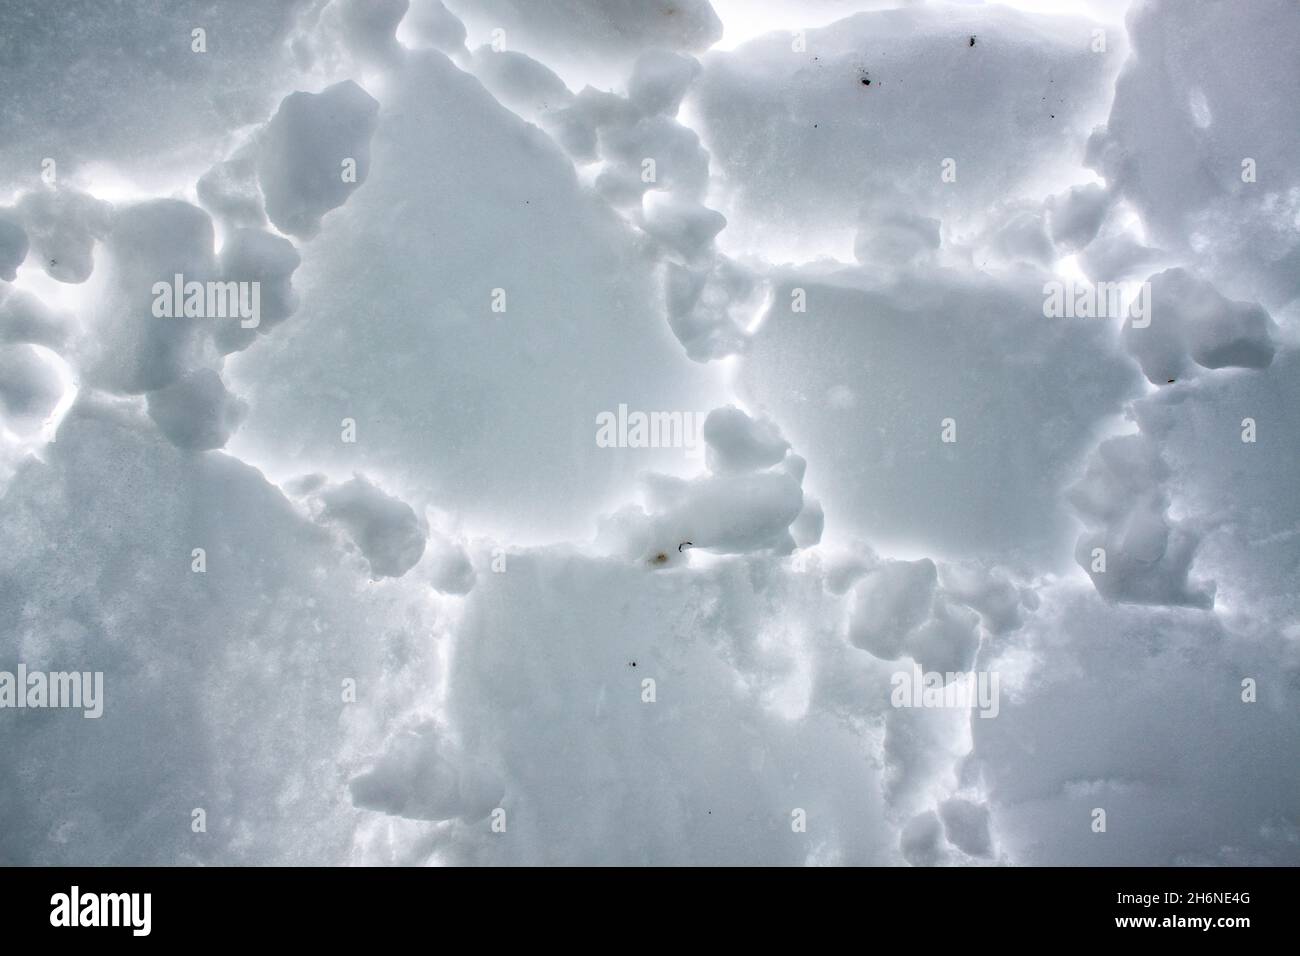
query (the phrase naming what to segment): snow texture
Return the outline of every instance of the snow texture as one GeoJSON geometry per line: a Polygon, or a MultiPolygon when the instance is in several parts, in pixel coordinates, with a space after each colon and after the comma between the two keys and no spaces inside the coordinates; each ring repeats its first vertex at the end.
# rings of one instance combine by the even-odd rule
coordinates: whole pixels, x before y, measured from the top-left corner
{"type": "Polygon", "coordinates": [[[1079,0],[1070,4],[875,0],[148,0],[114,3],[0,4],[0,670],[103,672],[103,716],[0,703],[0,864],[253,864],[1298,865],[1300,852],[1300,8],[1291,0],[1079,0]]]}

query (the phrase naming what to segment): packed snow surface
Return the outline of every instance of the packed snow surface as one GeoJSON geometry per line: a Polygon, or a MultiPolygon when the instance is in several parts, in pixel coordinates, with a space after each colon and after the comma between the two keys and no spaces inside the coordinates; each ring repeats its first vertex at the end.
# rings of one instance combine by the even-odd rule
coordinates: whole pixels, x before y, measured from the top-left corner
{"type": "Polygon", "coordinates": [[[1300,7],[1292,0],[1081,0],[1001,4],[940,0],[175,0],[0,4],[0,770],[0,864],[1300,864],[1300,7]],[[49,706],[12,682],[18,668],[103,673],[103,716],[49,706]]]}

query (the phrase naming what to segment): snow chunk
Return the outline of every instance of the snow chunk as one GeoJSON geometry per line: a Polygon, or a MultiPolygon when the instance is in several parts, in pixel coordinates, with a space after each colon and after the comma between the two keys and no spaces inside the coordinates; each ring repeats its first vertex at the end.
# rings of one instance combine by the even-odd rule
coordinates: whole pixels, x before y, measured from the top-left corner
{"type": "Polygon", "coordinates": [[[449,55],[463,52],[467,35],[464,24],[438,0],[412,0],[410,8],[399,29],[399,37],[408,36],[415,41],[414,45],[430,46],[449,55]]]}
{"type": "MultiPolygon", "coordinates": [[[[1041,865],[1051,861],[1090,866],[1262,863],[1293,865],[1300,860],[1300,844],[1269,834],[1266,821],[1288,818],[1300,780],[1300,711],[1293,679],[1300,662],[1274,627],[1264,622],[1248,636],[1224,630],[1226,615],[1108,603],[1088,588],[1064,582],[1046,589],[1042,606],[1017,637],[1009,659],[990,660],[987,666],[1003,672],[1004,684],[998,719],[968,721],[975,746],[967,765],[980,778],[996,823],[998,847],[1019,865],[1041,865]],[[1106,807],[1110,833],[1123,839],[1101,839],[1086,826],[1092,807],[1106,807]],[[1036,659],[1009,694],[1005,684],[1012,661],[1026,654],[1036,659]],[[1259,674],[1260,704],[1242,705],[1242,676],[1259,674]],[[1082,826],[1059,826],[1061,820],[1083,821],[1082,826]],[[1265,704],[1265,686],[1275,702],[1265,704]]],[[[1203,447],[1207,430],[1204,419],[1184,426],[1193,444],[1203,447]]],[[[1256,503],[1258,484],[1245,493],[1234,479],[1231,494],[1256,503]]],[[[1295,573],[1293,563],[1267,584],[1270,590],[1295,573]]],[[[1235,376],[1254,386],[1263,376],[1235,376]]],[[[1256,617],[1261,606],[1251,601],[1248,613],[1256,617]]]]}
{"type": "Polygon", "coordinates": [[[371,769],[353,778],[349,784],[353,804],[360,808],[417,820],[447,820],[459,818],[469,822],[485,819],[503,796],[501,782],[483,768],[467,761],[429,725],[398,735],[371,769]]]}
{"type": "Polygon", "coordinates": [[[790,525],[790,532],[796,546],[801,549],[811,548],[820,542],[825,526],[825,515],[820,501],[813,497],[805,494],[803,507],[795,521],[790,525]]]}
{"type": "Polygon", "coordinates": [[[701,118],[700,134],[735,194],[733,206],[723,207],[748,244],[761,248],[777,230],[783,252],[822,242],[828,229],[853,229],[858,207],[845,198],[897,192],[895,208],[948,223],[986,220],[989,209],[1000,201],[1039,195],[1058,187],[1061,171],[1079,168],[1083,143],[1110,106],[1110,80],[1120,67],[1119,37],[1112,31],[1112,50],[1104,57],[1089,49],[1091,23],[1071,18],[1033,15],[994,5],[918,4],[902,8],[858,13],[805,33],[805,49],[794,52],[789,31],[772,32],[731,50],[707,53],[691,101],[701,118]],[[975,48],[964,43],[971,33],[980,36],[975,48]]]}
{"type": "Polygon", "coordinates": [[[469,598],[449,680],[448,724],[471,753],[490,759],[505,781],[509,831],[550,833],[549,840],[492,839],[486,829],[453,828],[441,863],[804,864],[814,849],[790,829],[792,807],[827,825],[827,854],[846,863],[892,860],[896,837],[883,821],[876,768],[860,758],[865,737],[802,690],[794,645],[805,642],[832,675],[854,670],[820,654],[831,641],[814,623],[833,609],[815,576],[781,572],[784,562],[760,556],[722,560],[683,573],[648,575],[637,565],[577,553],[562,545],[511,553],[506,574],[483,574],[469,598]],[[574,815],[573,806],[585,803],[594,812],[574,815]],[[787,706],[775,702],[787,693],[794,696],[787,706]],[[657,702],[644,702],[651,686],[657,702]]]}
{"type": "Polygon", "coordinates": [[[990,831],[990,816],[987,806],[960,798],[953,798],[940,803],[939,812],[948,842],[970,856],[985,858],[992,856],[993,849],[990,831]]]}
{"type": "Polygon", "coordinates": [[[165,3],[102,3],[97,0],[70,0],[20,9],[5,3],[4,46],[5,81],[0,85],[0,178],[6,191],[39,170],[42,157],[56,159],[59,181],[73,181],[102,163],[111,164],[129,178],[147,181],[162,169],[210,154],[232,129],[262,121],[273,106],[275,93],[290,83],[288,35],[300,13],[320,5],[318,0],[227,0],[169,0],[165,3]],[[194,52],[192,30],[205,29],[206,52],[194,52]]]}
{"type": "Polygon", "coordinates": [[[775,273],[770,307],[739,358],[739,398],[776,419],[817,469],[817,493],[838,530],[870,541],[877,548],[1004,562],[1007,549],[1055,562],[1062,540],[1074,536],[1073,521],[1061,499],[1060,488],[1077,477],[1078,463],[1095,443],[1101,423],[1140,392],[1141,375],[1122,347],[1117,325],[1095,320],[1044,320],[1041,274],[983,278],[943,269],[906,272],[869,288],[859,269],[828,274],[809,268],[775,273]],[[943,442],[943,421],[953,419],[955,442],[943,442]],[[807,311],[793,309],[801,289],[807,311]]]}
{"type": "Polygon", "coordinates": [[[31,344],[0,345],[0,405],[8,419],[7,423],[22,431],[28,431],[40,424],[53,410],[62,395],[62,384],[52,365],[31,344]]]}
{"type": "Polygon", "coordinates": [[[235,228],[244,227],[257,228],[265,226],[267,221],[261,193],[257,181],[257,150],[250,144],[239,150],[230,158],[216,164],[200,177],[196,184],[196,193],[201,205],[218,219],[235,228]]]}
{"type": "Polygon", "coordinates": [[[689,452],[680,448],[610,449],[597,445],[597,415],[620,408],[699,414],[726,402],[717,374],[689,360],[665,323],[643,238],[582,185],[569,159],[548,136],[496,102],[479,81],[434,51],[413,51],[389,77],[373,149],[375,176],[326,220],[330,225],[313,241],[295,278],[303,318],[278,331],[267,345],[246,349],[231,360],[227,381],[252,407],[235,443],[275,460],[291,447],[314,469],[345,476],[358,467],[355,446],[339,442],[337,429],[320,425],[354,417],[373,474],[414,475],[441,507],[515,542],[586,539],[604,502],[625,500],[636,471],[684,468],[689,452]],[[495,288],[505,292],[506,313],[491,311],[495,288]],[[366,348],[358,348],[359,321],[364,323],[366,348]]]}
{"type": "Polygon", "coordinates": [[[995,259],[1005,264],[1028,264],[1042,268],[1048,268],[1057,256],[1048,233],[1047,220],[1042,204],[1030,201],[1016,201],[995,205],[991,219],[995,226],[980,239],[981,244],[995,259]]]}
{"type": "Polygon", "coordinates": [[[703,425],[703,436],[707,446],[707,463],[710,470],[717,474],[755,471],[781,463],[790,447],[775,423],[766,417],[752,418],[733,405],[710,411],[703,425]]]}
{"type": "Polygon", "coordinates": [[[1259,305],[1228,300],[1211,285],[1181,268],[1165,270],[1150,278],[1150,301],[1149,326],[1138,327],[1131,316],[1124,324],[1124,343],[1139,362],[1148,380],[1156,384],[1166,384],[1192,371],[1189,359],[1202,367],[1214,369],[1225,367],[1264,368],[1270,364],[1276,350],[1271,336],[1275,326],[1270,317],[1259,305]]]}
{"type": "Polygon", "coordinates": [[[905,650],[925,671],[945,674],[967,672],[973,666],[980,641],[979,628],[979,617],[973,610],[959,605],[940,594],[935,597],[930,619],[907,635],[905,650]]]}
{"type": "Polygon", "coordinates": [[[1004,571],[967,565],[949,565],[940,568],[940,579],[945,593],[978,612],[986,629],[993,634],[1004,634],[1018,629],[1023,623],[1022,608],[1028,607],[1027,598],[1032,592],[1016,587],[1004,571]]]}
{"type": "Polygon", "coordinates": [[[1065,192],[1051,197],[1047,201],[1048,221],[1053,242],[1068,250],[1078,250],[1088,245],[1096,236],[1111,206],[1112,197],[1106,189],[1096,183],[1072,187],[1065,192]]]}
{"type": "Polygon", "coordinates": [[[943,829],[938,816],[933,810],[927,810],[913,816],[902,829],[899,842],[900,850],[907,862],[914,866],[934,866],[943,859],[943,829]]]}
{"type": "Polygon", "coordinates": [[[940,221],[905,209],[891,208],[885,203],[873,203],[865,206],[859,219],[854,245],[855,257],[860,264],[869,267],[898,267],[926,257],[936,251],[940,245],[940,221]]]}
{"type": "Polygon", "coordinates": [[[327,522],[341,526],[367,559],[374,578],[402,576],[420,560],[426,547],[426,529],[408,504],[382,491],[359,474],[347,482],[326,488],[318,496],[324,507],[321,517],[327,522]]]}
{"type": "Polygon", "coordinates": [[[52,311],[37,297],[23,290],[9,290],[7,295],[0,291],[0,343],[27,343],[43,345],[57,351],[61,350],[70,333],[72,322],[69,316],[52,311]]]}
{"type": "Polygon", "coordinates": [[[707,0],[530,0],[525,4],[512,0],[447,0],[449,8],[468,24],[483,32],[502,27],[512,47],[534,52],[548,62],[568,57],[606,62],[628,57],[648,49],[703,50],[721,38],[723,26],[707,0]]]}
{"type": "Polygon", "coordinates": [[[753,271],[723,255],[716,255],[708,266],[686,266],[670,260],[664,264],[663,277],[664,297],[669,327],[691,359],[702,362],[725,357],[740,352],[747,338],[747,327],[761,311],[769,283],[753,271]]]}
{"type": "Polygon", "coordinates": [[[230,394],[216,371],[205,368],[190,373],[180,380],[148,394],[148,412],[165,436],[177,447],[195,450],[207,450],[223,447],[247,412],[247,404],[230,394]]]}
{"type": "Polygon", "coordinates": [[[1161,250],[1143,244],[1128,231],[1105,225],[1100,233],[1078,256],[1079,266],[1089,278],[1098,282],[1114,282],[1143,279],[1167,261],[1168,255],[1161,250]]]}
{"type": "Polygon", "coordinates": [[[654,567],[681,564],[684,544],[718,553],[791,552],[797,547],[790,527],[803,516],[799,536],[814,543],[821,535],[820,505],[805,515],[805,502],[801,487],[806,462],[791,452],[774,423],[766,419],[755,420],[732,406],[711,411],[702,429],[708,449],[707,460],[711,474],[689,480],[656,473],[643,477],[647,510],[631,506],[601,520],[598,541],[627,555],[647,559],[654,567]]]}
{"type": "Polygon", "coordinates": [[[474,73],[489,91],[506,107],[528,118],[565,107],[575,98],[561,79],[545,65],[525,54],[510,50],[494,51],[490,45],[483,45],[473,52],[471,65],[474,73]]]}
{"type": "Polygon", "coordinates": [[[259,285],[259,322],[256,327],[246,328],[239,322],[222,323],[214,327],[213,336],[220,351],[227,353],[245,348],[259,336],[267,334],[298,309],[298,297],[292,286],[292,276],[301,261],[298,251],[287,239],[262,230],[239,229],[230,234],[222,248],[219,259],[222,276],[224,281],[255,282],[259,285]]]}
{"type": "Polygon", "coordinates": [[[465,549],[457,542],[443,535],[434,533],[430,535],[427,561],[431,585],[441,593],[460,595],[467,594],[473,588],[476,578],[475,570],[465,549]]]}
{"type": "Polygon", "coordinates": [[[1069,492],[1070,500],[1094,530],[1080,536],[1075,549],[1076,562],[1088,573],[1099,593],[1108,600],[1129,603],[1179,605],[1208,609],[1214,605],[1215,583],[1190,583],[1189,573],[1201,535],[1190,523],[1173,523],[1167,518],[1168,494],[1164,487],[1170,473],[1154,441],[1142,434],[1111,438],[1099,446],[1083,478],[1069,492]]]}
{"type": "Polygon", "coordinates": [[[14,209],[25,228],[31,243],[31,251],[48,275],[62,282],[79,283],[86,281],[93,268],[93,249],[95,240],[104,238],[110,227],[113,213],[112,206],[78,190],[67,188],[39,190],[22,194],[14,209]]]}
{"type": "Polygon", "coordinates": [[[692,57],[665,50],[649,50],[636,59],[628,84],[628,100],[644,113],[675,116],[685,94],[702,69],[699,61],[692,57]]]}
{"type": "Polygon", "coordinates": [[[923,559],[918,561],[886,561],[866,575],[855,588],[849,630],[849,639],[853,645],[883,660],[895,660],[902,656],[907,637],[930,616],[937,583],[937,570],[933,560],[923,559]]]}
{"type": "Polygon", "coordinates": [[[1089,163],[1104,176],[1112,189],[1139,209],[1154,243],[1190,260],[1228,296],[1258,301],[1276,311],[1300,295],[1300,170],[1295,162],[1295,130],[1300,128],[1300,72],[1294,68],[1296,48],[1300,47],[1300,11],[1288,0],[1263,0],[1251,8],[1251,24],[1243,25],[1236,9],[1207,0],[1163,1],[1135,4],[1126,27],[1134,49],[1117,81],[1109,117],[1089,147],[1089,163]]]}
{"type": "Polygon", "coordinates": [[[655,540],[674,549],[682,542],[690,541],[697,547],[721,553],[744,553],[765,550],[787,553],[795,548],[788,529],[802,511],[803,497],[799,481],[781,470],[760,473],[714,476],[686,480],[664,476],[652,476],[646,480],[654,518],[655,540]]]}
{"type": "Polygon", "coordinates": [[[698,262],[711,252],[714,238],[726,225],[726,218],[716,211],[695,203],[684,202],[663,192],[648,192],[643,199],[644,218],[643,226],[646,231],[688,262],[698,262]]]}
{"type": "Polygon", "coordinates": [[[401,49],[394,36],[409,7],[409,0],[335,0],[340,16],[343,37],[355,55],[364,62],[383,64],[396,60],[399,56],[401,49]]]}
{"type": "Polygon", "coordinates": [[[128,205],[118,211],[112,232],[106,243],[107,271],[96,282],[96,306],[91,328],[83,347],[86,362],[81,369],[88,383],[108,390],[132,394],[163,387],[177,380],[188,369],[197,363],[203,338],[214,321],[238,323],[238,318],[216,320],[177,316],[161,318],[154,314],[154,285],[159,282],[172,283],[175,274],[182,274],[186,283],[213,280],[216,270],[213,227],[209,215],[197,207],[179,200],[163,199],[128,205]]]}
{"type": "MultiPolygon", "coordinates": [[[[592,121],[598,133],[599,150],[602,157],[629,178],[638,182],[647,199],[668,192],[681,204],[702,202],[708,187],[709,157],[696,133],[667,116],[630,117],[618,111],[603,123],[593,117],[592,121]],[[649,182],[646,160],[654,160],[653,180],[649,182]]],[[[592,100],[579,100],[579,114],[592,109],[592,100]]]]}
{"type": "Polygon", "coordinates": [[[408,604],[341,567],[326,531],[304,517],[258,470],[225,454],[193,454],[171,446],[137,406],[83,389],[40,458],[28,457],[10,483],[0,515],[0,577],[5,581],[0,656],[53,670],[70,665],[105,673],[106,712],[100,721],[38,720],[18,734],[9,721],[0,736],[0,766],[28,768],[20,784],[0,791],[4,819],[22,822],[0,833],[0,856],[16,864],[192,865],[282,863],[326,865],[347,859],[357,823],[339,779],[356,757],[376,749],[376,724],[426,690],[425,680],[404,682],[400,693],[388,689],[394,642],[407,641],[409,664],[436,679],[440,665],[425,649],[433,624],[420,601],[408,604]],[[209,838],[197,842],[187,826],[172,827],[178,794],[222,794],[209,810],[209,838]],[[339,701],[340,679],[348,677],[363,690],[357,708],[376,707],[374,719],[339,701]],[[192,570],[194,548],[206,549],[206,571],[192,570]],[[94,723],[96,741],[86,746],[86,727],[94,723]],[[124,831],[148,837],[122,841],[124,831]]]}
{"type": "Polygon", "coordinates": [[[319,232],[321,216],[344,203],[367,178],[370,162],[370,141],[376,126],[379,104],[351,80],[332,85],[318,94],[296,91],[285,98],[265,129],[258,157],[258,176],[270,220],[282,231],[307,239],[319,232]],[[355,163],[355,180],[345,175],[345,162],[355,163]]]}

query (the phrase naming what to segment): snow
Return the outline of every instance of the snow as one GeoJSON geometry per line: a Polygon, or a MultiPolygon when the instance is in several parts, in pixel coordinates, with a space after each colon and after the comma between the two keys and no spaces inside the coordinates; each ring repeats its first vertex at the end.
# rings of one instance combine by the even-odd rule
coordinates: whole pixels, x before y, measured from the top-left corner
{"type": "Polygon", "coordinates": [[[848,636],[854,645],[882,659],[893,660],[900,656],[909,633],[915,630],[930,613],[937,573],[933,560],[925,559],[916,562],[896,561],[886,562],[868,574],[856,588],[848,636]]]}
{"type": "Polygon", "coordinates": [[[164,435],[177,447],[205,450],[220,448],[225,444],[247,411],[247,406],[227,391],[218,373],[208,367],[196,370],[177,382],[151,392],[147,396],[149,414],[164,435]]]}
{"type": "Polygon", "coordinates": [[[308,239],[318,232],[322,215],[344,203],[352,192],[364,183],[370,167],[369,147],[379,104],[351,80],[330,86],[318,94],[296,92],[285,98],[268,124],[258,150],[257,173],[269,220],[282,232],[308,239]],[[341,167],[349,160],[354,166],[352,179],[344,175],[341,167]]]}
{"type": "Polygon", "coordinates": [[[628,81],[628,100],[644,114],[661,114],[675,117],[684,96],[701,71],[699,61],[690,56],[663,50],[648,50],[635,60],[628,81]]]}
{"type": "Polygon", "coordinates": [[[0,709],[0,861],[13,864],[606,864],[1171,865],[1300,863],[1300,596],[1300,363],[1297,6],[1284,0],[1250,0],[1250,11],[1202,0],[952,3],[941,0],[422,0],[8,5],[0,15],[0,658],[31,669],[103,672],[104,716],[0,709]],[[154,288],[176,278],[257,288],[257,318],[158,313],[154,288]]]}
{"type": "Polygon", "coordinates": [[[1272,331],[1275,326],[1270,316],[1257,303],[1235,302],[1227,299],[1212,286],[1181,268],[1163,271],[1150,277],[1152,308],[1158,310],[1163,320],[1158,324],[1140,329],[1131,318],[1125,325],[1124,339],[1129,350],[1139,362],[1147,379],[1156,385],[1177,381],[1177,376],[1193,374],[1194,364],[1211,369],[1230,367],[1267,368],[1275,354],[1272,331]]]}
{"type": "Polygon", "coordinates": [[[29,248],[29,240],[21,225],[9,219],[0,219],[0,277],[9,282],[16,280],[16,269],[26,258],[29,248]]]}
{"type": "Polygon", "coordinates": [[[325,522],[340,525],[364,555],[375,577],[400,577],[418,562],[425,549],[425,531],[410,506],[377,488],[362,476],[357,476],[344,483],[323,489],[318,496],[323,508],[321,517],[325,522]]]}
{"type": "Polygon", "coordinates": [[[25,192],[14,207],[28,236],[31,253],[48,275],[62,282],[77,283],[86,281],[93,268],[92,254],[95,241],[107,237],[111,214],[110,205],[78,190],[65,189],[25,192]]]}

